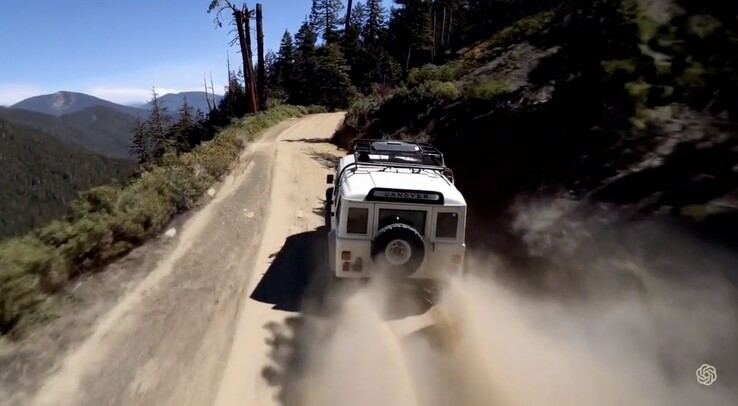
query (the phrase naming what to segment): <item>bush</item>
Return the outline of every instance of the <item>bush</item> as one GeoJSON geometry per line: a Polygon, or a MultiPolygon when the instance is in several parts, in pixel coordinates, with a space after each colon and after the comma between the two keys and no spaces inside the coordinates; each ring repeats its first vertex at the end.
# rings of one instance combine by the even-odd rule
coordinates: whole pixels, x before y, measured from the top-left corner
{"type": "Polygon", "coordinates": [[[489,81],[481,82],[473,84],[466,88],[464,93],[466,98],[476,100],[491,100],[496,97],[514,91],[515,89],[513,85],[503,80],[491,80],[489,81]]]}
{"type": "Polygon", "coordinates": [[[372,95],[370,96],[357,97],[351,104],[346,114],[345,123],[355,128],[363,128],[367,123],[367,118],[382,104],[382,99],[372,95]]]}
{"type": "Polygon", "coordinates": [[[307,107],[307,110],[309,114],[319,114],[328,112],[328,110],[325,106],[315,105],[311,105],[307,107]]]}
{"type": "Polygon", "coordinates": [[[57,291],[72,276],[100,266],[128,251],[160,231],[176,213],[193,207],[212,182],[224,176],[244,146],[243,134],[252,139],[261,131],[287,118],[301,116],[308,113],[309,109],[284,105],[246,118],[220,132],[214,139],[203,143],[190,152],[177,156],[165,156],[160,165],[145,172],[137,179],[125,187],[103,186],[86,191],[72,204],[73,212],[68,218],[54,222],[25,236],[0,243],[0,333],[9,331],[33,313],[47,296],[57,291]]]}
{"type": "Polygon", "coordinates": [[[450,82],[459,79],[464,73],[464,71],[461,64],[456,62],[438,66],[440,65],[427,64],[419,68],[411,69],[408,75],[407,84],[409,88],[414,88],[422,85],[428,82],[450,82]]]}
{"type": "Polygon", "coordinates": [[[412,93],[422,99],[436,99],[446,101],[458,99],[461,95],[461,92],[455,84],[451,82],[445,82],[435,80],[424,83],[413,90],[412,93]]]}

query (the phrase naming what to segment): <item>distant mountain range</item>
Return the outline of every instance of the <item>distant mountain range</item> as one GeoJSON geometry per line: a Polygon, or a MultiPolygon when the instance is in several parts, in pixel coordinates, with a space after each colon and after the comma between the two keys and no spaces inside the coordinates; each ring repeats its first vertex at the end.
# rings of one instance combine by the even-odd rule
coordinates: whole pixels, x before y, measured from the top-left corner
{"type": "MultiPolygon", "coordinates": [[[[124,182],[137,166],[130,153],[133,129],[138,118],[145,119],[149,113],[149,104],[143,103],[138,106],[125,106],[85,94],[62,91],[52,94],[33,97],[22,101],[8,108],[0,107],[0,204],[0,239],[22,234],[57,218],[68,210],[68,204],[77,197],[79,192],[95,186],[118,181],[124,182]]],[[[207,112],[208,108],[204,91],[161,95],[162,104],[175,119],[185,96],[192,107],[207,112]]]]}
{"type": "Polygon", "coordinates": [[[31,97],[9,107],[13,109],[22,109],[55,116],[60,116],[81,111],[93,107],[107,107],[113,110],[133,116],[140,116],[145,117],[147,113],[146,110],[118,104],[89,95],[85,94],[65,91],[60,91],[56,93],[31,97]]]}
{"type": "MultiPolygon", "coordinates": [[[[132,141],[131,132],[138,117],[144,119],[149,115],[150,103],[139,103],[137,107],[121,105],[86,94],[64,91],[52,94],[37,96],[26,99],[7,108],[0,107],[0,120],[49,134],[68,144],[84,147],[91,152],[109,157],[131,159],[130,148],[132,141]]],[[[160,97],[161,102],[173,119],[177,120],[179,111],[185,97],[194,110],[199,109],[207,113],[208,107],[205,92],[184,92],[176,94],[167,94],[160,97]]],[[[223,97],[216,95],[216,103],[223,97]]]]}

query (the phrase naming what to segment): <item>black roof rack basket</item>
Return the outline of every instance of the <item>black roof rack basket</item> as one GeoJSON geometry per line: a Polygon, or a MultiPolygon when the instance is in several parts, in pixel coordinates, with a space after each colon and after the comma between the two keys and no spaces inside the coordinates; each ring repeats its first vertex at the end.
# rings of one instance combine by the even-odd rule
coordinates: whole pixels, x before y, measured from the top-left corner
{"type": "Polygon", "coordinates": [[[351,152],[355,157],[355,162],[359,163],[384,164],[388,166],[396,166],[393,164],[404,164],[401,166],[413,166],[436,167],[433,169],[442,169],[446,168],[443,154],[434,146],[430,143],[389,141],[383,140],[358,139],[353,141],[351,152]],[[382,146],[392,146],[405,147],[405,149],[398,148],[394,149],[382,148],[382,146]],[[371,159],[369,155],[382,155],[381,159],[371,159]]]}

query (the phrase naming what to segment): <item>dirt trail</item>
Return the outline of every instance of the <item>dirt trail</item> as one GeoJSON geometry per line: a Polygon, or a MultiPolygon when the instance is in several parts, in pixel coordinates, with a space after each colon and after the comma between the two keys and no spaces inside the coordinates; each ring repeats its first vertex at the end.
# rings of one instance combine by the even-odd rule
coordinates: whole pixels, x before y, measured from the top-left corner
{"type": "Polygon", "coordinates": [[[318,209],[325,190],[324,180],[329,167],[321,160],[336,154],[336,148],[326,142],[343,117],[341,113],[310,116],[296,121],[290,126],[280,126],[268,132],[242,155],[240,164],[222,185],[215,198],[188,220],[179,234],[177,245],[144,280],[99,321],[94,333],[68,355],[37,393],[32,405],[207,405],[217,399],[217,404],[269,404],[273,394],[260,376],[268,351],[264,326],[271,321],[279,322],[284,314],[248,297],[270,263],[270,255],[280,250],[288,236],[313,229],[323,223],[318,209]]]}
{"type": "Polygon", "coordinates": [[[326,242],[322,208],[326,176],[340,152],[326,141],[343,118],[342,113],[310,116],[272,129],[244,153],[238,167],[224,182],[214,199],[191,217],[179,232],[176,246],[158,259],[157,267],[100,320],[92,334],[63,360],[30,404],[39,405],[185,405],[384,406],[507,405],[657,405],[735,405],[738,325],[733,313],[738,297],[716,273],[708,278],[705,269],[736,268],[738,258],[726,259],[673,236],[654,238],[640,229],[602,229],[555,214],[557,206],[551,203],[523,209],[516,226],[525,232],[528,245],[546,256],[551,292],[547,295],[517,288],[500,276],[504,264],[493,256],[467,255],[471,277],[450,280],[435,308],[376,279],[360,290],[348,283],[326,283],[326,242]],[[720,380],[708,388],[695,381],[695,367],[708,362],[719,369],[720,380]],[[579,280],[581,296],[558,292],[579,280]],[[702,266],[699,280],[675,277],[702,266]],[[637,279],[648,282],[645,291],[626,287],[637,279]],[[650,247],[642,258],[629,247],[650,247]],[[702,256],[714,257],[713,263],[705,267],[702,256]]]}

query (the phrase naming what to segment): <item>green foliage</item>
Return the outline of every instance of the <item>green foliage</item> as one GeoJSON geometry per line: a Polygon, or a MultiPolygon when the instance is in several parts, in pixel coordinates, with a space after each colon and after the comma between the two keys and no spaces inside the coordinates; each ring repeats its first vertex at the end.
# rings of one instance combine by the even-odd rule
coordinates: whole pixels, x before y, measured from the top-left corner
{"type": "Polygon", "coordinates": [[[325,106],[317,105],[311,105],[306,107],[308,115],[309,114],[319,114],[328,112],[328,110],[325,106]]]}
{"type": "Polygon", "coordinates": [[[466,98],[474,100],[491,100],[501,95],[509,93],[515,90],[515,87],[510,83],[504,80],[489,80],[475,83],[467,87],[464,92],[466,98]]]}
{"type": "Polygon", "coordinates": [[[442,101],[449,101],[457,99],[461,96],[461,92],[457,86],[452,82],[447,82],[436,80],[432,80],[423,83],[411,90],[410,95],[422,99],[428,99],[442,101]]]}
{"type": "Polygon", "coordinates": [[[68,213],[68,204],[76,198],[79,191],[108,183],[125,182],[135,169],[135,162],[109,158],[93,154],[81,148],[61,142],[56,138],[34,129],[5,122],[0,120],[0,190],[0,239],[22,234],[34,228],[42,226],[52,220],[68,213]]]}
{"type": "Polygon", "coordinates": [[[338,42],[339,38],[339,33],[341,22],[339,14],[344,8],[343,4],[341,0],[312,0],[312,4],[309,19],[312,30],[321,36],[328,44],[332,44],[338,42]]]}
{"type": "Polygon", "coordinates": [[[346,114],[345,123],[355,128],[363,128],[366,124],[366,118],[373,114],[381,104],[383,100],[373,95],[371,96],[365,96],[359,97],[353,100],[346,114]]]}
{"type": "Polygon", "coordinates": [[[452,63],[440,66],[431,64],[427,64],[419,68],[411,69],[408,75],[407,84],[409,88],[413,88],[430,81],[439,81],[448,82],[457,80],[462,76],[464,72],[459,63],[452,63]]]}
{"type": "Polygon", "coordinates": [[[66,144],[77,148],[81,147],[86,150],[105,156],[116,158],[131,159],[129,152],[131,141],[130,133],[137,119],[131,115],[103,106],[97,106],[58,117],[21,109],[12,109],[0,107],[0,120],[35,131],[45,133],[66,144]]]}
{"type": "Polygon", "coordinates": [[[159,165],[149,170],[125,187],[103,186],[86,191],[73,204],[73,212],[65,219],[56,221],[24,237],[13,239],[0,243],[0,331],[5,332],[32,315],[46,296],[56,291],[71,275],[98,267],[123,254],[160,231],[176,213],[193,207],[198,199],[213,182],[225,175],[243,148],[243,137],[252,138],[261,131],[285,119],[306,114],[308,109],[289,106],[278,106],[271,110],[249,117],[222,131],[212,140],[199,145],[188,153],[163,155],[159,165]]]}

